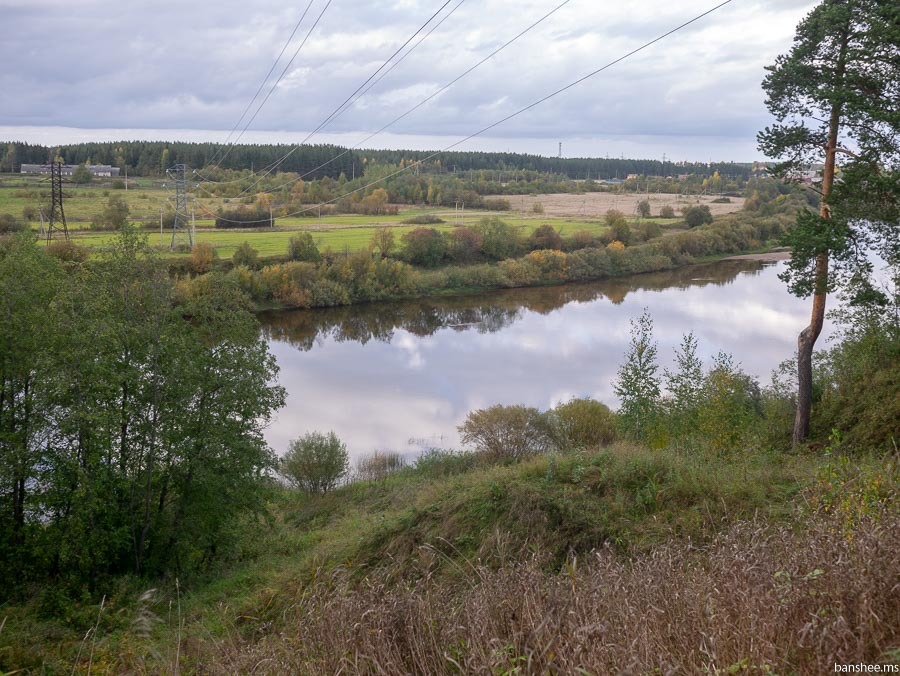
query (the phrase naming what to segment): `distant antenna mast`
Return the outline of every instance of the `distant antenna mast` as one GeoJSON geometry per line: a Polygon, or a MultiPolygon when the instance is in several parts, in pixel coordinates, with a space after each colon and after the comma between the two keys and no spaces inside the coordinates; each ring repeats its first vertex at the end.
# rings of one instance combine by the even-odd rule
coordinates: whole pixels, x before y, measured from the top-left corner
{"type": "Polygon", "coordinates": [[[562,156],[562,142],[559,142],[559,147],[558,156],[561,160],[562,156]]]}
{"type": "Polygon", "coordinates": [[[170,249],[174,250],[177,243],[186,243],[193,247],[193,236],[190,225],[187,207],[186,182],[186,164],[177,164],[167,169],[166,173],[174,182],[176,191],[174,219],[170,249]]]}
{"type": "Polygon", "coordinates": [[[54,229],[60,231],[67,242],[69,237],[63,206],[62,175],[62,163],[58,161],[51,162],[51,192],[52,200],[49,218],[49,223],[47,231],[47,242],[49,243],[53,238],[54,229]]]}

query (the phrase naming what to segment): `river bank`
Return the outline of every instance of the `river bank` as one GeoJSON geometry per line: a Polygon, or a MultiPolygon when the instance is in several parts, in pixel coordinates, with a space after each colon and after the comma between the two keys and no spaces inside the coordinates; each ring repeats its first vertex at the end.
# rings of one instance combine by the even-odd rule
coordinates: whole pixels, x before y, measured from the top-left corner
{"type": "MultiPolygon", "coordinates": [[[[378,301],[472,294],[501,289],[539,287],[626,277],[637,274],[672,270],[695,263],[772,250],[793,220],[793,209],[774,214],[739,212],[690,230],[665,233],[644,243],[613,240],[606,245],[593,240],[588,247],[538,248],[522,255],[509,255],[523,245],[513,230],[501,223],[489,223],[480,231],[462,227],[453,236],[456,243],[471,236],[478,245],[470,260],[448,264],[410,265],[412,242],[406,242],[406,249],[390,256],[374,251],[322,255],[312,249],[306,259],[274,263],[255,268],[249,265],[236,265],[227,270],[213,268],[206,274],[180,277],[177,288],[180,299],[187,302],[204,294],[211,284],[236,286],[248,295],[256,311],[335,307],[378,301]],[[509,246],[500,247],[488,237],[497,238],[507,237],[509,246]]],[[[422,238],[432,237],[436,246],[441,238],[440,234],[423,232],[422,238]]]]}

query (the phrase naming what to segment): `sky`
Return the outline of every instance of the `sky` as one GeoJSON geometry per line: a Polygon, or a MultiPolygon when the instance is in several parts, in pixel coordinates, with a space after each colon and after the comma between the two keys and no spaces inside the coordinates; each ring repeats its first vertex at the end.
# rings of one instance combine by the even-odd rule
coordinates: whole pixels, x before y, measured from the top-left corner
{"type": "MultiPolygon", "coordinates": [[[[0,0],[0,63],[0,140],[54,144],[93,140],[159,139],[224,142],[261,85],[262,92],[238,132],[265,96],[269,96],[240,141],[301,143],[444,4],[444,0],[258,0],[119,2],[105,0],[0,0]],[[266,76],[308,4],[310,10],[267,80],[266,76]],[[320,13],[321,18],[289,66],[290,60],[320,13]]],[[[571,157],[602,156],[701,161],[749,161],[763,158],[756,148],[755,133],[771,122],[760,86],[767,65],[789,49],[797,22],[816,4],[805,0],[735,0],[721,9],[559,95],[455,148],[535,153],[571,157]]],[[[445,19],[374,87],[308,141],[374,148],[444,149],[616,59],[716,5],[716,0],[572,1],[467,76],[376,137],[365,138],[412,108],[559,5],[563,0],[453,0],[409,45],[445,19]]]]}

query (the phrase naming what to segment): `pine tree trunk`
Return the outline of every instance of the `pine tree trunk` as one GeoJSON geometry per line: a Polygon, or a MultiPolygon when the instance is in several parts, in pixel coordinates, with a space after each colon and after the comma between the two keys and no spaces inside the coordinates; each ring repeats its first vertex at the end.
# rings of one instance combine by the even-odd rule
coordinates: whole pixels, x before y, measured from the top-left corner
{"type": "MultiPolygon", "coordinates": [[[[798,374],[798,394],[793,437],[793,446],[801,444],[809,435],[812,400],[813,379],[812,372],[812,356],[815,343],[821,332],[824,322],[828,282],[829,252],[824,250],[816,257],[813,305],[810,323],[799,335],[797,356],[798,374]]],[[[822,185],[822,203],[819,216],[824,219],[828,219],[832,216],[826,200],[833,186],[838,132],[841,112],[839,103],[834,105],[831,112],[822,185]]]]}
{"type": "MultiPolygon", "coordinates": [[[[824,321],[828,282],[829,253],[826,249],[818,254],[816,260],[813,305],[810,323],[799,335],[797,359],[798,365],[798,394],[793,437],[793,443],[795,447],[805,441],[809,434],[812,400],[813,379],[812,374],[812,356],[815,343],[821,332],[824,321]]],[[[827,199],[833,186],[838,142],[838,135],[842,112],[842,103],[838,99],[832,106],[829,121],[828,135],[825,148],[825,161],[822,185],[822,202],[819,215],[823,219],[831,219],[831,212],[827,199]]],[[[846,71],[846,59],[850,36],[850,26],[847,25],[841,37],[840,49],[835,66],[834,81],[842,81],[846,71]]]]}
{"type": "Polygon", "coordinates": [[[793,443],[796,447],[805,440],[809,433],[812,399],[812,355],[816,341],[823,327],[826,301],[825,287],[827,282],[829,257],[827,253],[821,253],[816,260],[816,292],[814,296],[812,314],[810,324],[802,330],[798,338],[797,364],[798,368],[798,392],[797,405],[793,435],[793,443]]]}

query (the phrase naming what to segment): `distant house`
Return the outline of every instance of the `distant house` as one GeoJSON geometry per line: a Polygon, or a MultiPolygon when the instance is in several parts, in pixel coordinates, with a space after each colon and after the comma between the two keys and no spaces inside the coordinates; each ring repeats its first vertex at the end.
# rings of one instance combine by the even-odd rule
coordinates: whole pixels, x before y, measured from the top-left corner
{"type": "Polygon", "coordinates": [[[810,169],[796,170],[784,176],[785,180],[788,181],[798,182],[809,185],[809,184],[822,183],[822,177],[820,173],[817,169],[811,168],[810,169]]]}
{"type": "MultiPolygon", "coordinates": [[[[100,177],[119,177],[120,168],[108,165],[85,165],[88,170],[95,176],[100,177]]],[[[20,170],[20,174],[28,174],[51,175],[51,164],[22,164],[20,170]]],[[[64,176],[71,176],[76,169],[82,165],[62,165],[60,173],[64,176]]]]}

